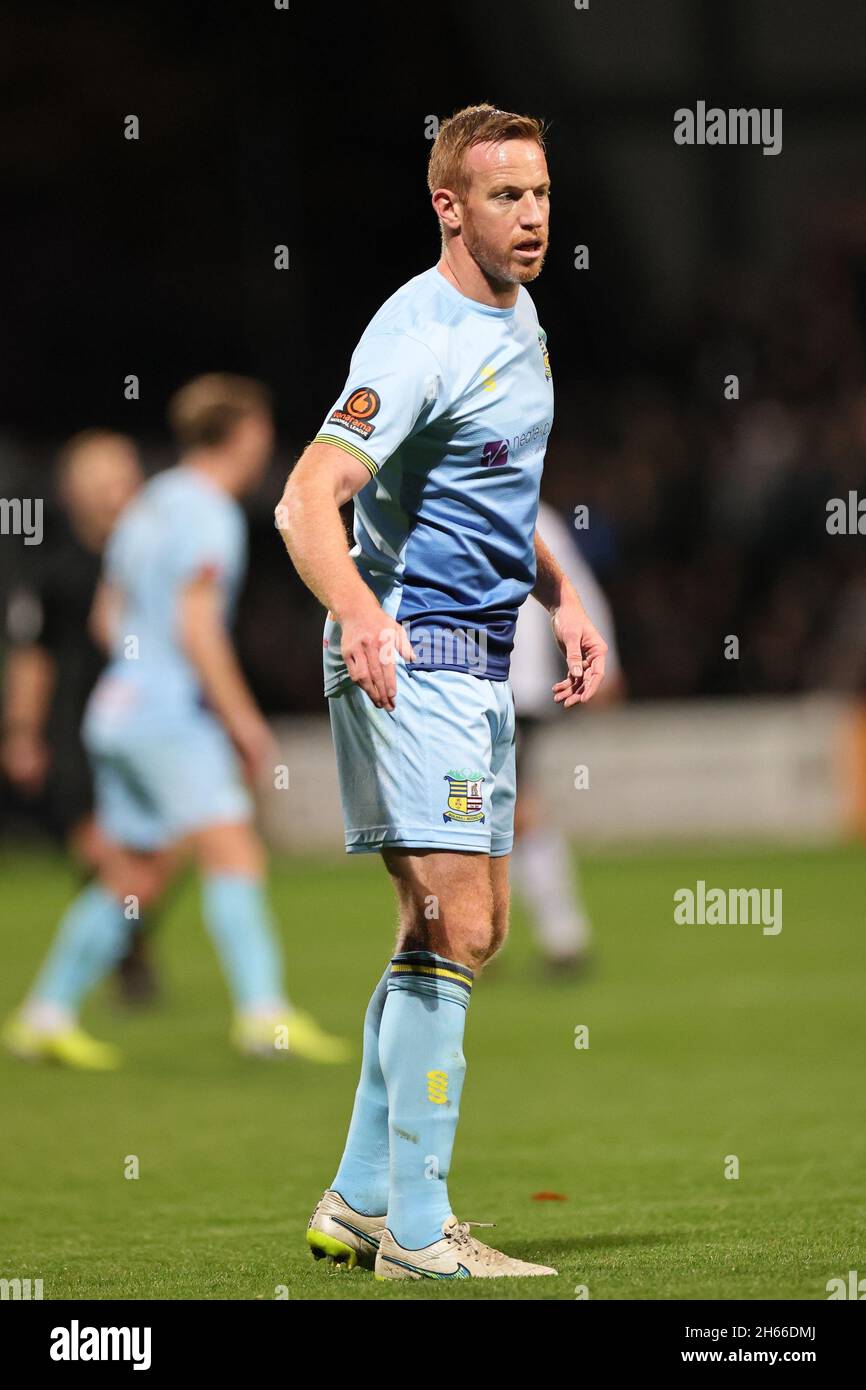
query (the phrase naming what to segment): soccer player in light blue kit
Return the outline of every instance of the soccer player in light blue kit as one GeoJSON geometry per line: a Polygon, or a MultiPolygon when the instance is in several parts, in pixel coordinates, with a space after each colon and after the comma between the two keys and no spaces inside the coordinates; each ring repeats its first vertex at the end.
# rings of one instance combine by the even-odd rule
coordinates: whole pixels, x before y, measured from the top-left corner
{"type": "Polygon", "coordinates": [[[539,274],[547,246],[549,182],[540,123],[482,105],[466,109],[442,124],[429,161],[428,182],[442,234],[441,261],[400,288],[374,316],[357,346],[344,389],[289,479],[276,516],[297,571],[330,612],[325,631],[325,672],[349,853],[380,852],[397,891],[400,923],[396,950],[370,1001],[365,1021],[362,1069],[346,1146],[336,1176],[313,1213],[306,1236],[315,1256],[372,1264],[381,1278],[442,1278],[553,1274],[550,1268],[515,1260],[480,1243],[452,1213],[447,1183],[464,1073],[463,1031],[475,974],[499,947],[506,933],[514,797],[514,706],[507,679],[518,607],[531,592],[549,611],[569,672],[551,691],[565,708],[590,699],[602,679],[606,645],[535,529],[543,457],[553,418],[553,389],[545,336],[525,284],[539,274]],[[338,507],[354,497],[354,549],[348,553],[338,507]]]}
{"type": "Polygon", "coordinates": [[[204,917],[226,976],[235,1011],[232,1039],[241,1051],[256,1055],[295,1053],[321,1061],[344,1060],[345,1045],[323,1033],[309,1016],[291,1008],[285,995],[279,946],[263,889],[264,853],[253,825],[249,786],[273,753],[271,736],[237,664],[227,627],[246,565],[246,524],[237,498],[260,481],[272,450],[273,430],[268,394],[257,382],[216,373],[188,383],[172,400],[170,417],[184,452],[180,465],[154,477],[124,513],[108,544],[103,582],[95,600],[95,618],[112,656],[88,703],[82,732],[94,768],[97,820],[107,844],[98,875],[67,909],[52,949],[23,1007],[5,1028],[5,1042],[19,1056],[106,1070],[120,1061],[115,1049],[88,1036],[76,1022],[80,1002],[123,953],[136,914],[162,890],[181,853],[191,851],[202,873],[204,917]]]}

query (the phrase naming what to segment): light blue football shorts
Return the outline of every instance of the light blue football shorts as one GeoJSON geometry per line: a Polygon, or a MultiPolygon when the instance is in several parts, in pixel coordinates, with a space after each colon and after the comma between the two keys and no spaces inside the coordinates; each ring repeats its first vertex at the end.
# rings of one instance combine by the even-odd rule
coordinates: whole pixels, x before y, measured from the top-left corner
{"type": "Polygon", "coordinates": [[[144,722],[86,720],[83,733],[93,772],[97,823],[108,838],[131,849],[150,851],[166,847],[193,832],[216,824],[250,820],[253,806],[233,745],[218,720],[203,710],[181,720],[147,727],[144,722]]]}
{"type": "Polygon", "coordinates": [[[515,795],[515,707],[509,683],[449,670],[414,670],[398,659],[395,710],[377,709],[360,687],[348,680],[328,700],[337,760],[347,853],[366,853],[388,846],[467,851],[503,856],[512,850],[515,795]]]}

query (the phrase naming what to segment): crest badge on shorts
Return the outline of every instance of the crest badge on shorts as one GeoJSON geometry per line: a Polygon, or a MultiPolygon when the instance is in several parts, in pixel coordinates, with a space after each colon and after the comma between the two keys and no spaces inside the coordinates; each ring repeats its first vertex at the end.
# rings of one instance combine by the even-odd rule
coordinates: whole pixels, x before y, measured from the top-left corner
{"type": "Polygon", "coordinates": [[[484,778],[480,773],[469,773],[455,770],[445,774],[445,780],[449,783],[447,801],[448,810],[443,815],[443,821],[474,822],[483,822],[485,818],[483,808],[483,801],[481,789],[484,778]]]}

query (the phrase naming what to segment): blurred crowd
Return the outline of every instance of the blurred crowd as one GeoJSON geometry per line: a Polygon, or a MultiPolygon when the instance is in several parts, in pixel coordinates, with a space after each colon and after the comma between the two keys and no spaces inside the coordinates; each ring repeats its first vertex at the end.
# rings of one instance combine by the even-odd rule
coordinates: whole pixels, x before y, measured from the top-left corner
{"type": "Polygon", "coordinates": [[[546,471],[547,497],[566,515],[586,505],[589,524],[575,535],[609,593],[618,629],[623,664],[632,698],[764,694],[819,690],[866,692],[866,214],[820,238],[774,278],[736,268],[714,278],[675,357],[673,370],[641,376],[611,389],[558,384],[558,417],[546,471]],[[828,503],[853,493],[864,502],[861,533],[840,535],[828,532],[828,503]],[[582,421],[580,432],[570,432],[571,420],[582,421]]]}
{"type": "MultiPolygon", "coordinates": [[[[573,379],[556,365],[557,417],[545,469],[544,495],[572,527],[575,540],[610,597],[630,699],[866,690],[866,540],[862,534],[837,535],[827,531],[827,502],[866,490],[866,227],[859,212],[820,237],[774,277],[735,266],[713,276],[682,341],[659,352],[657,363],[616,382],[573,379]]],[[[47,446],[32,455],[0,445],[0,495],[46,497],[44,541],[28,548],[21,537],[4,536],[0,553],[6,698],[2,751],[6,810],[38,796],[52,744],[63,747],[98,659],[86,636],[86,608],[112,512],[135,483],[136,469],[145,475],[172,462],[166,443],[82,435],[94,464],[76,471],[68,444],[56,459],[47,446]],[[22,735],[37,690],[52,677],[21,654],[42,644],[64,673],[39,745],[22,735]]],[[[249,507],[252,564],[237,619],[238,648],[257,698],[268,713],[322,711],[320,651],[322,612],[290,567],[273,522],[273,506],[303,439],[287,441],[249,507]]]]}

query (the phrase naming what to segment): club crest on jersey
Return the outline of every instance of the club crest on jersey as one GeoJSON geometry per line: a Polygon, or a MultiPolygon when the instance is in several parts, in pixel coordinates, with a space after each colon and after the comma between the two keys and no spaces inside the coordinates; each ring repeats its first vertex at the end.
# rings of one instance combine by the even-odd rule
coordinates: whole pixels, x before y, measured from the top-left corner
{"type": "Polygon", "coordinates": [[[327,423],[340,425],[350,432],[368,439],[377,427],[369,422],[379,411],[381,402],[378,393],[371,387],[361,387],[351,392],[341,409],[334,409],[327,423]]]}
{"type": "Polygon", "coordinates": [[[481,787],[485,777],[475,772],[469,773],[453,769],[444,778],[449,784],[447,800],[448,809],[443,815],[443,821],[476,822],[485,822],[481,787]]]}
{"type": "Polygon", "coordinates": [[[545,378],[552,379],[552,374],[546,338],[547,338],[545,330],[539,328],[538,333],[538,340],[543,359],[545,378]]]}

